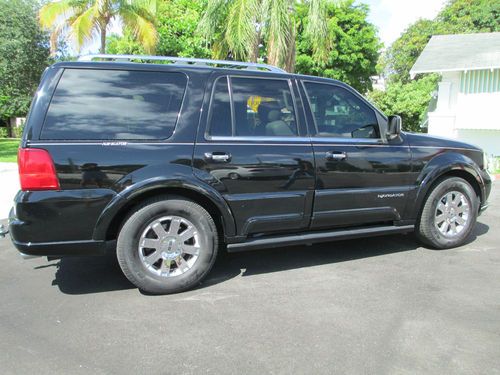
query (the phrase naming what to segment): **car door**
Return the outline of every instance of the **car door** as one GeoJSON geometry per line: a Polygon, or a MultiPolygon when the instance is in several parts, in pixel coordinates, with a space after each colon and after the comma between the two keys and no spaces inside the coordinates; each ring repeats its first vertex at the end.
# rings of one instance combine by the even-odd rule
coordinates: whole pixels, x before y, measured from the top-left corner
{"type": "Polygon", "coordinates": [[[314,158],[310,140],[306,135],[305,120],[296,84],[288,78],[266,74],[266,76],[232,76],[222,75],[214,76],[206,100],[194,152],[193,166],[195,175],[217,189],[227,202],[234,216],[238,235],[245,236],[274,232],[294,231],[308,228],[311,214],[314,186],[314,158]]]}
{"type": "Polygon", "coordinates": [[[304,81],[300,87],[307,103],[306,113],[314,151],[316,170],[315,198],[311,223],[312,228],[374,224],[390,224],[401,220],[406,205],[410,182],[411,160],[410,150],[403,137],[388,141],[385,136],[386,119],[357,93],[346,85],[325,83],[318,81],[304,81]]]}

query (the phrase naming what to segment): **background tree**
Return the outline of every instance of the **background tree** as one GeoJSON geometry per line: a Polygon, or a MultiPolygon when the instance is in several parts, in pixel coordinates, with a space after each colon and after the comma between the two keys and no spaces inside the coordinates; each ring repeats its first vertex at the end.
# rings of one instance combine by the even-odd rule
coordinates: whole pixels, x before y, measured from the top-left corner
{"type": "Polygon", "coordinates": [[[500,32],[500,2],[488,0],[449,0],[434,20],[419,20],[407,28],[401,35],[386,51],[380,59],[379,68],[387,78],[387,87],[385,92],[373,92],[369,94],[370,99],[387,114],[400,114],[403,119],[403,125],[406,130],[421,131],[420,126],[440,76],[433,74],[417,75],[416,80],[410,80],[409,71],[430,39],[432,35],[443,34],[486,32],[500,32]]]}
{"type": "Polygon", "coordinates": [[[70,30],[79,50],[85,43],[91,41],[97,33],[100,37],[100,52],[105,54],[107,30],[111,20],[119,18],[126,29],[130,31],[141,44],[147,52],[153,52],[157,42],[157,34],[155,25],[156,7],[156,0],[109,0],[105,1],[95,0],[61,0],[50,2],[42,7],[39,14],[40,24],[44,27],[52,30],[51,37],[51,48],[53,52],[57,40],[63,31],[70,30]]]}
{"type": "Polygon", "coordinates": [[[157,51],[158,55],[209,58],[211,53],[208,48],[204,37],[197,32],[197,28],[203,12],[207,5],[207,0],[194,1],[190,0],[159,0],[158,11],[157,28],[159,36],[159,41],[157,47],[157,51]]]}
{"type": "Polygon", "coordinates": [[[438,75],[432,75],[427,75],[418,80],[415,80],[408,83],[395,82],[387,86],[386,91],[375,90],[368,94],[368,98],[375,103],[378,108],[388,115],[393,114],[398,114],[402,116],[404,130],[418,132],[422,131],[420,125],[422,122],[434,90],[439,79],[438,75]]]}
{"type": "Polygon", "coordinates": [[[440,28],[438,23],[433,20],[420,19],[405,30],[398,39],[394,41],[384,54],[381,59],[380,65],[390,82],[401,82],[406,83],[410,81],[410,76],[409,71],[429,41],[432,35],[436,34],[440,28]]]}
{"type": "Polygon", "coordinates": [[[0,117],[5,121],[10,117],[27,115],[32,96],[38,85],[42,73],[48,64],[49,50],[49,36],[40,29],[37,19],[38,2],[34,0],[0,0],[0,117]]]}
{"type": "Polygon", "coordinates": [[[337,4],[329,3],[326,8],[328,38],[331,48],[328,52],[324,63],[314,57],[310,38],[306,31],[307,27],[309,7],[304,5],[297,5],[298,31],[296,69],[297,73],[327,77],[344,81],[363,93],[372,88],[370,76],[377,74],[376,66],[381,46],[375,26],[367,21],[369,9],[367,5],[363,4],[355,5],[353,0],[337,4]]]}
{"type": "MultiPolygon", "coordinates": [[[[288,71],[293,71],[295,64],[295,49],[296,21],[295,10],[297,2],[290,0],[208,0],[207,7],[200,22],[199,31],[205,36],[211,47],[213,58],[225,58],[232,55],[233,59],[256,62],[262,55],[261,47],[265,48],[268,63],[285,68],[288,71]]],[[[312,50],[316,58],[324,61],[331,47],[329,41],[326,14],[326,7],[331,0],[311,0],[303,2],[309,7],[307,27],[305,31],[309,36],[312,44],[312,50]]]]}
{"type": "Polygon", "coordinates": [[[496,0],[450,0],[447,4],[441,11],[436,18],[436,22],[443,25],[443,32],[448,34],[465,33],[490,32],[495,32],[500,31],[500,1],[496,0]]]}
{"type": "Polygon", "coordinates": [[[146,54],[144,47],[138,42],[132,33],[128,30],[124,28],[122,35],[113,34],[107,37],[106,44],[106,52],[110,54],[123,54],[142,55],[146,54]]]}
{"type": "MultiPolygon", "coordinates": [[[[156,26],[158,34],[158,42],[156,48],[156,54],[166,56],[176,56],[206,58],[211,57],[211,51],[207,48],[207,44],[204,37],[197,33],[197,26],[199,22],[203,11],[207,4],[206,0],[197,1],[185,0],[158,0],[157,9],[157,17],[156,26]]],[[[108,37],[106,51],[113,54],[144,54],[146,51],[129,30],[125,29],[123,35],[112,35],[108,37]]]]}

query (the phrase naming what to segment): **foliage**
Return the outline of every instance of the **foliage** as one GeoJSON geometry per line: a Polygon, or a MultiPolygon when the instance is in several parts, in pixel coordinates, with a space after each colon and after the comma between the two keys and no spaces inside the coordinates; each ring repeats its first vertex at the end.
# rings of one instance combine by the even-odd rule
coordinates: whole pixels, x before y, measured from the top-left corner
{"type": "Polygon", "coordinates": [[[317,60],[325,61],[331,46],[329,39],[325,37],[327,28],[326,7],[329,0],[307,0],[303,2],[297,2],[293,0],[208,0],[207,6],[200,23],[198,30],[203,34],[210,46],[214,57],[219,58],[231,57],[238,60],[247,60],[255,62],[260,58],[264,57],[261,47],[265,47],[267,60],[270,64],[282,67],[292,72],[295,66],[296,7],[305,4],[309,9],[307,14],[308,24],[306,31],[310,39],[312,52],[317,60]]]}
{"type": "Polygon", "coordinates": [[[306,6],[298,7],[298,41],[296,67],[297,73],[320,76],[337,79],[346,82],[361,92],[365,92],[371,88],[370,76],[377,74],[376,65],[381,45],[377,36],[376,28],[367,19],[369,9],[367,5],[362,4],[356,5],[353,0],[336,5],[331,3],[327,5],[326,11],[327,23],[327,38],[332,42],[332,48],[328,51],[326,60],[323,64],[315,58],[312,49],[310,38],[306,31],[308,26],[307,14],[309,10],[306,6]]]}
{"type": "Polygon", "coordinates": [[[432,35],[441,34],[471,33],[478,32],[493,32],[500,31],[500,2],[488,0],[450,0],[434,20],[419,20],[410,26],[387,50],[381,60],[381,67],[392,81],[409,82],[409,71],[422,51],[432,35]]]}
{"type": "MultiPolygon", "coordinates": [[[[158,43],[156,47],[156,54],[166,56],[177,56],[207,58],[211,55],[204,38],[196,32],[203,10],[206,5],[206,0],[199,1],[181,0],[159,0],[158,5],[156,25],[158,34],[158,43]]],[[[144,54],[146,52],[142,45],[138,42],[130,30],[125,29],[123,36],[113,35],[107,38],[106,47],[107,52],[113,54],[144,54]]]]}
{"type": "Polygon", "coordinates": [[[421,131],[420,126],[438,79],[438,75],[426,75],[420,79],[409,82],[410,83],[395,82],[389,85],[385,91],[374,90],[368,94],[368,97],[380,110],[388,115],[397,114],[402,117],[404,130],[413,131],[417,132],[421,131]]]}
{"type": "Polygon", "coordinates": [[[22,123],[21,125],[12,129],[13,134],[12,134],[14,138],[21,138],[24,131],[25,125],[25,123],[22,123]]]}
{"type": "Polygon", "coordinates": [[[443,26],[443,32],[448,33],[465,33],[488,32],[495,32],[500,31],[500,2],[497,0],[450,0],[438,15],[436,21],[443,26]]]}
{"type": "Polygon", "coordinates": [[[128,30],[124,30],[124,35],[120,36],[115,34],[113,34],[107,38],[106,43],[106,52],[110,54],[131,54],[138,55],[145,54],[145,51],[141,44],[136,40],[132,33],[128,30]]]}
{"type": "Polygon", "coordinates": [[[402,114],[404,127],[409,130],[420,131],[419,124],[422,120],[433,92],[439,79],[437,75],[417,75],[416,80],[410,80],[409,72],[433,34],[447,34],[483,32],[491,32],[500,31],[500,2],[488,0],[449,0],[435,19],[431,20],[419,20],[407,28],[402,34],[386,51],[379,61],[379,68],[388,78],[386,92],[376,91],[368,94],[372,101],[387,114],[402,114]]]}
{"type": "Polygon", "coordinates": [[[157,51],[158,55],[209,58],[211,53],[207,46],[204,38],[196,32],[203,12],[207,4],[207,0],[198,1],[184,0],[163,0],[159,2],[158,13],[157,27],[159,35],[159,41],[157,47],[157,51]]]}
{"type": "Polygon", "coordinates": [[[17,160],[17,154],[19,146],[19,139],[0,139],[0,162],[16,162],[17,160]]]}
{"type": "Polygon", "coordinates": [[[7,138],[8,136],[8,128],[4,127],[0,127],[0,139],[7,138]]]}
{"type": "Polygon", "coordinates": [[[101,43],[100,52],[105,53],[107,28],[112,19],[118,18],[122,21],[124,28],[128,29],[148,52],[153,52],[157,42],[157,33],[155,25],[156,7],[156,0],[110,0],[106,1],[94,0],[54,0],[44,5],[41,9],[39,14],[40,24],[44,27],[52,30],[51,37],[51,49],[54,54],[57,40],[64,31],[70,30],[79,50],[84,43],[91,41],[95,35],[99,33],[101,43]]]}
{"type": "Polygon", "coordinates": [[[41,31],[37,19],[37,10],[38,2],[34,0],[0,0],[0,118],[6,119],[15,116],[24,116],[28,111],[32,95],[36,89],[43,71],[48,64],[49,48],[49,42],[48,35],[41,31]]]}
{"type": "Polygon", "coordinates": [[[416,22],[406,29],[402,34],[390,47],[383,56],[381,60],[381,64],[385,69],[385,74],[388,75],[390,82],[401,82],[405,83],[410,81],[410,76],[409,71],[432,36],[437,30],[435,21],[421,19],[416,22]]]}

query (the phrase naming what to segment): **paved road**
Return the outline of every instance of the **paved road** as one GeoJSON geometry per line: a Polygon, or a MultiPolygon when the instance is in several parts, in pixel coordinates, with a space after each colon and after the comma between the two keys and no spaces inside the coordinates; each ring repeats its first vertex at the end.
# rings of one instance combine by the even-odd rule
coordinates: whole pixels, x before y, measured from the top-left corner
{"type": "Polygon", "coordinates": [[[419,247],[412,236],[391,236],[318,245],[229,255],[219,260],[209,279],[197,290],[170,296],[147,296],[132,287],[122,275],[113,256],[97,258],[75,258],[49,262],[42,260],[22,261],[7,241],[0,241],[0,373],[139,374],[205,373],[212,374],[416,374],[500,374],[500,186],[497,182],[491,200],[492,206],[480,219],[472,242],[460,248],[444,251],[434,251],[419,247]]]}

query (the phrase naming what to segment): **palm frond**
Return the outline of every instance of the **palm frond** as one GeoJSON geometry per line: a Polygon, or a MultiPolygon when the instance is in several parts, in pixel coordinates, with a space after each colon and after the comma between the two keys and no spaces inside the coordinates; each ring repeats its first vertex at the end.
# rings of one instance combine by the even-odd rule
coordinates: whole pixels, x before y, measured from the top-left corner
{"type": "Polygon", "coordinates": [[[227,6],[229,5],[230,1],[226,0],[208,0],[206,8],[198,24],[197,31],[200,34],[208,41],[212,39],[216,33],[218,28],[227,12],[226,11],[227,6]]]}
{"type": "Polygon", "coordinates": [[[305,32],[307,37],[311,41],[314,57],[321,62],[325,61],[331,48],[331,39],[328,27],[327,7],[329,0],[311,0],[309,6],[309,10],[305,32]]]}
{"type": "Polygon", "coordinates": [[[73,38],[75,39],[77,49],[80,49],[82,45],[86,42],[91,40],[93,32],[96,31],[99,24],[99,13],[98,4],[97,2],[80,14],[75,16],[74,18],[69,21],[73,38]]]}
{"type": "Polygon", "coordinates": [[[274,0],[269,2],[270,7],[268,12],[269,16],[268,21],[268,28],[267,32],[268,36],[268,59],[270,63],[280,66],[284,66],[288,51],[291,47],[294,42],[294,21],[292,12],[293,10],[293,2],[290,0],[274,0]]]}
{"type": "Polygon", "coordinates": [[[157,9],[158,3],[157,5],[157,0],[129,0],[130,3],[132,7],[136,9],[140,9],[146,13],[152,15],[152,16],[156,15],[157,9]]]}
{"type": "Polygon", "coordinates": [[[129,29],[142,45],[147,53],[153,53],[158,41],[158,34],[154,23],[156,8],[156,1],[148,0],[135,0],[126,5],[119,8],[119,14],[123,21],[125,27],[129,29]]]}
{"type": "Polygon", "coordinates": [[[72,5],[73,1],[71,0],[60,0],[62,1],[51,2],[46,4],[40,9],[39,14],[39,19],[40,25],[44,28],[50,29],[59,23],[61,19],[65,19],[73,13],[74,9],[72,5]]]}
{"type": "Polygon", "coordinates": [[[252,53],[258,40],[257,26],[257,15],[258,15],[260,0],[236,0],[230,9],[228,17],[227,28],[225,34],[225,38],[230,49],[237,59],[247,60],[252,53]]]}

